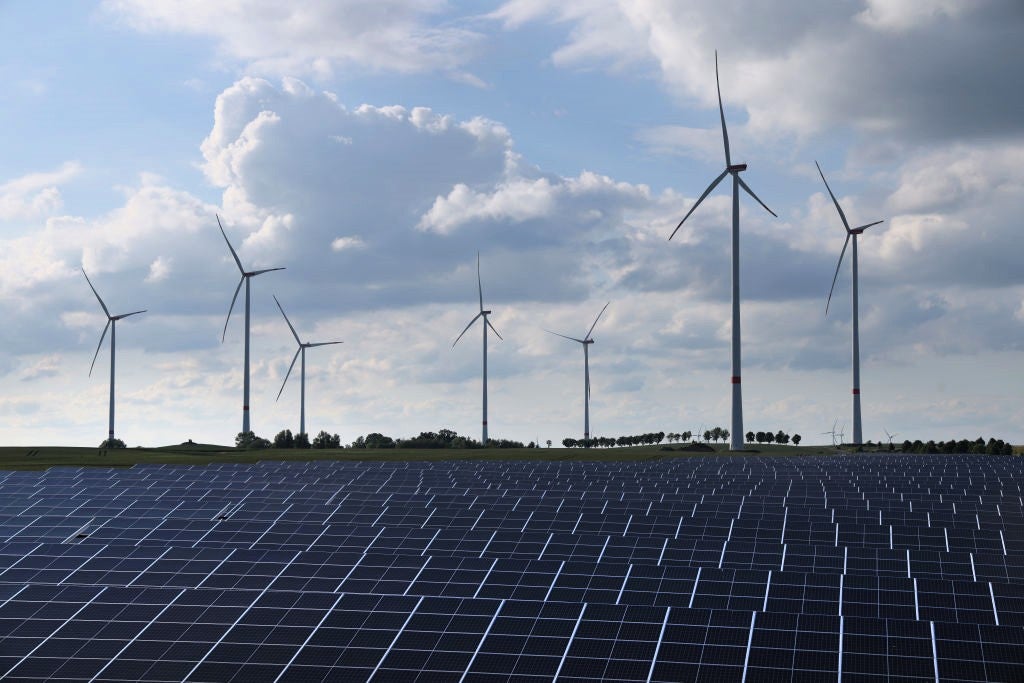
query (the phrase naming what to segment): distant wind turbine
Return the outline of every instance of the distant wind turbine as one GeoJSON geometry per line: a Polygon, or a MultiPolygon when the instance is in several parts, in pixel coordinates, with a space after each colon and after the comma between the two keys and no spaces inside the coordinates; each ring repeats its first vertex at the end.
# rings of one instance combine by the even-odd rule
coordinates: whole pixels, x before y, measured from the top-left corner
{"type": "Polygon", "coordinates": [[[715,56],[716,84],[723,137],[726,166],[725,170],[715,178],[682,219],[670,236],[670,241],[687,219],[708,195],[714,190],[727,174],[732,176],[732,377],[732,396],[731,437],[730,450],[742,450],[744,446],[741,381],[740,283],[739,276],[739,191],[741,187],[767,211],[776,217],[778,216],[765,205],[738,174],[747,169],[747,164],[733,164],[731,159],[728,135],[721,98],[718,71],[717,50],[715,56]]]}
{"type": "Polygon", "coordinates": [[[250,432],[250,415],[249,411],[250,401],[250,324],[251,316],[250,293],[250,278],[268,272],[280,270],[285,268],[271,268],[253,271],[246,271],[243,267],[225,232],[217,214],[218,225],[241,275],[240,281],[234,293],[222,334],[222,344],[225,338],[227,326],[236,300],[243,283],[245,284],[245,318],[244,341],[244,367],[243,392],[242,433],[250,432]]]}
{"type": "Polygon", "coordinates": [[[889,444],[891,447],[893,444],[893,439],[899,434],[894,433],[890,433],[885,429],[883,428],[888,438],[889,444]]]}
{"type": "Polygon", "coordinates": [[[115,370],[116,326],[117,321],[134,315],[146,312],[146,309],[112,316],[95,288],[92,284],[83,268],[82,271],[90,287],[100,304],[107,318],[107,323],[103,331],[88,373],[90,377],[108,328],[109,327],[111,333],[110,348],[109,416],[108,429],[108,442],[115,438],[114,424],[115,420],[115,370]]]}
{"type": "Polygon", "coordinates": [[[480,311],[467,325],[453,343],[453,348],[478,318],[483,318],[483,369],[482,392],[482,445],[486,447],[488,441],[487,378],[487,327],[491,328],[499,339],[503,339],[487,318],[491,311],[484,309],[482,293],[482,282],[480,272],[480,256],[478,251],[477,265],[478,277],[478,287],[480,311]]]}
{"type": "Polygon", "coordinates": [[[820,433],[823,435],[831,435],[832,441],[832,445],[836,447],[836,435],[839,433],[836,431],[836,427],[838,424],[838,419],[836,419],[831,430],[820,433]]]}
{"type": "Polygon", "coordinates": [[[832,295],[846,249],[852,240],[852,340],[853,384],[852,394],[853,402],[853,443],[859,446],[862,442],[862,425],[860,391],[859,328],[858,297],[858,264],[857,237],[866,229],[885,221],[880,220],[851,229],[844,213],[822,172],[820,166],[815,162],[824,183],[841,219],[847,234],[839,259],[833,281],[826,304],[826,317],[832,295]]]}
{"type": "Polygon", "coordinates": [[[305,423],[305,350],[309,348],[327,345],[341,344],[341,341],[337,341],[314,343],[303,343],[297,334],[276,296],[273,297],[295,339],[299,347],[290,365],[276,399],[279,399],[297,359],[301,355],[302,361],[300,367],[300,375],[301,379],[300,384],[300,434],[306,434],[305,423]]]}
{"type": "Polygon", "coordinates": [[[576,342],[581,343],[583,347],[585,363],[585,381],[584,404],[585,409],[584,422],[584,440],[589,448],[590,432],[590,420],[589,411],[590,389],[589,366],[589,358],[588,347],[595,342],[590,336],[601,316],[610,303],[609,301],[601,310],[585,336],[581,339],[571,337],[547,330],[546,331],[557,336],[576,342]]]}

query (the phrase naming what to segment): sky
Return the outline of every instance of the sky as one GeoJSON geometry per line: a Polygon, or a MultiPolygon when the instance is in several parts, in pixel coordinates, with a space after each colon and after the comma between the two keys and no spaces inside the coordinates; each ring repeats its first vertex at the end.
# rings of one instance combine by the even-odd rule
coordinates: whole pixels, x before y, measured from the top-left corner
{"type": "Polygon", "coordinates": [[[668,235],[724,165],[715,86],[716,48],[733,161],[750,165],[742,177],[779,218],[742,197],[740,246],[745,430],[801,433],[805,443],[830,443],[833,424],[851,437],[851,262],[843,261],[827,317],[825,304],[844,239],[843,227],[814,165],[819,162],[852,225],[885,220],[859,238],[861,389],[865,440],[993,437],[1024,443],[1024,281],[1019,238],[1024,195],[1024,8],[1017,0],[853,0],[762,4],[733,0],[511,0],[504,2],[314,0],[309,2],[116,0],[64,4],[0,1],[0,315],[0,444],[90,446],[106,438],[110,336],[88,374],[106,320],[81,271],[83,266],[112,313],[148,310],[117,325],[117,435],[130,446],[232,441],[241,427],[243,330],[241,296],[225,332],[225,317],[240,275],[216,226],[218,214],[246,269],[285,267],[252,279],[252,430],[264,437],[299,426],[298,366],[277,398],[297,346],[272,298],[277,296],[303,341],[345,341],[307,351],[306,429],[338,433],[345,444],[372,431],[402,438],[443,428],[480,438],[480,327],[451,345],[477,311],[476,258],[480,254],[484,301],[503,340],[488,339],[490,437],[555,443],[583,432],[583,356],[580,346],[544,331],[581,337],[607,302],[590,350],[593,436],[729,428],[731,209],[728,182],[709,196],[670,242],[668,235]]]}

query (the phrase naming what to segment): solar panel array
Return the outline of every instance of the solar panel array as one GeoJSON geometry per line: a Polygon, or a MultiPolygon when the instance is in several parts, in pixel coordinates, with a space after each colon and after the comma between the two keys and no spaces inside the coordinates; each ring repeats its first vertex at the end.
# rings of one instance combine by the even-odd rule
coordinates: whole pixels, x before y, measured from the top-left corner
{"type": "Polygon", "coordinates": [[[553,680],[674,681],[697,680],[877,680],[881,677],[945,681],[1024,680],[1024,513],[1020,458],[988,456],[856,456],[819,458],[703,457],[621,462],[329,462],[143,466],[126,469],[54,468],[44,472],[0,472],[0,676],[10,680],[229,681],[367,680],[436,681],[553,680]]]}

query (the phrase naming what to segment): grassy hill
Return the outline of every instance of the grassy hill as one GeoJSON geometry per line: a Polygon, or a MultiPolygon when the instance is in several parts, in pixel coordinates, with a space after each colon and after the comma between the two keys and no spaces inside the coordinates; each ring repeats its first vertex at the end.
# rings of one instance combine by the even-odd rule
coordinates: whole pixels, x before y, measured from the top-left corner
{"type": "MultiPolygon", "coordinates": [[[[517,449],[477,449],[469,450],[447,449],[276,449],[244,451],[231,447],[212,444],[186,443],[152,448],[104,449],[84,447],[0,447],[0,469],[41,469],[57,466],[73,466],[127,467],[141,463],[198,465],[219,462],[255,462],[263,460],[291,461],[322,460],[441,460],[474,459],[498,460],[517,459],[602,461],[650,459],[706,455],[713,452],[726,457],[733,455],[724,444],[711,444],[712,451],[689,451],[683,445],[629,447],[605,449],[567,449],[563,448],[517,449]]],[[[838,449],[826,446],[760,445],[750,450],[735,452],[735,455],[824,455],[838,453],[838,449]]]]}

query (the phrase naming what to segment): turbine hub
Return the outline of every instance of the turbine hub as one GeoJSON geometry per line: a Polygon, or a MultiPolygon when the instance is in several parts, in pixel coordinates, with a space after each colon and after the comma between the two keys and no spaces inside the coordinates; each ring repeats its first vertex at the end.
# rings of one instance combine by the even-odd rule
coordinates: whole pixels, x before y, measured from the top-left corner
{"type": "Polygon", "coordinates": [[[727,171],[731,173],[735,173],[747,170],[747,164],[743,163],[744,164],[734,164],[727,166],[727,171]]]}
{"type": "Polygon", "coordinates": [[[482,310],[480,314],[487,315],[491,314],[492,311],[488,310],[482,310]]]}
{"type": "Polygon", "coordinates": [[[864,232],[864,228],[855,228],[857,229],[852,229],[850,230],[850,234],[855,235],[859,235],[863,233],[864,232]]]}
{"type": "Polygon", "coordinates": [[[595,340],[591,339],[584,340],[583,344],[593,344],[595,340]]]}

